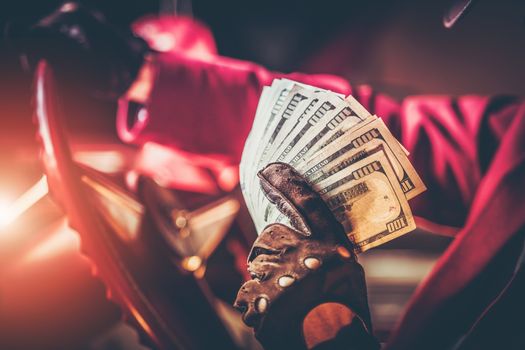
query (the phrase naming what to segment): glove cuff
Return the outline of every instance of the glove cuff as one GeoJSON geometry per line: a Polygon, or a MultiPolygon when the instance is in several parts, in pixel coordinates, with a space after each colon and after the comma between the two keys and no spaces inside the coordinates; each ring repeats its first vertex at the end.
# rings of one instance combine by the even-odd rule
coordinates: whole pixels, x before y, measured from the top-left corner
{"type": "Polygon", "coordinates": [[[330,261],[326,261],[322,268],[311,275],[309,279],[301,281],[291,288],[289,295],[284,295],[272,305],[266,316],[256,331],[256,336],[266,349],[323,349],[327,348],[362,349],[378,349],[379,345],[372,333],[372,329],[363,268],[357,262],[353,257],[342,257],[338,256],[330,261]]]}

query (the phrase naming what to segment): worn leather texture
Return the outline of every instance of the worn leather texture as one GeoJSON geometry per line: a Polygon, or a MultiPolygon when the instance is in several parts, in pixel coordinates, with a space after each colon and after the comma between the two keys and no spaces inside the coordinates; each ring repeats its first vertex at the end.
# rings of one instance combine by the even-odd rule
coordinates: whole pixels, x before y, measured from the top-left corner
{"type": "MultiPolygon", "coordinates": [[[[245,323],[255,329],[256,336],[266,349],[290,348],[295,349],[306,348],[302,333],[303,320],[307,313],[318,305],[329,302],[336,302],[346,305],[357,315],[355,319],[362,333],[371,334],[371,325],[367,299],[366,286],[363,269],[352,252],[352,247],[342,227],[337,221],[323,200],[293,168],[284,163],[271,163],[258,174],[264,192],[271,202],[290,218],[293,228],[282,224],[273,224],[266,227],[256,240],[248,257],[248,269],[253,279],[244,284],[239,291],[235,305],[242,312],[245,323]]],[[[377,344],[372,337],[367,336],[367,347],[352,347],[352,338],[343,339],[348,348],[375,348],[377,344]]]]}

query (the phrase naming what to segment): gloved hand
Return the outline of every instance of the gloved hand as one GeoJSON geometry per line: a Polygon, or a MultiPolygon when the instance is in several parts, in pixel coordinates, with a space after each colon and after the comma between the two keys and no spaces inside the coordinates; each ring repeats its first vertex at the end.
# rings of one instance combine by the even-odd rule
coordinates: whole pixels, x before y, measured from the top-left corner
{"type": "Polygon", "coordinates": [[[256,337],[266,349],[296,349],[313,348],[376,349],[378,344],[371,334],[371,324],[363,269],[352,252],[352,246],[343,229],[322,199],[291,166],[281,163],[273,163],[258,173],[263,190],[270,201],[289,217],[293,228],[280,224],[272,224],[265,228],[254,243],[248,259],[248,269],[253,279],[241,286],[234,306],[242,311],[244,323],[254,328],[256,337]],[[328,329],[333,326],[338,329],[328,329]]]}
{"type": "Polygon", "coordinates": [[[60,80],[66,79],[73,84],[85,86],[89,93],[97,97],[110,98],[115,98],[121,95],[130,85],[134,80],[143,62],[144,56],[148,51],[148,46],[143,40],[133,35],[129,28],[119,28],[110,24],[102,13],[96,10],[74,2],[66,2],[55,11],[47,16],[31,24],[16,22],[9,23],[5,31],[8,41],[21,56],[26,68],[33,69],[42,57],[47,60],[55,67],[60,80]]]}

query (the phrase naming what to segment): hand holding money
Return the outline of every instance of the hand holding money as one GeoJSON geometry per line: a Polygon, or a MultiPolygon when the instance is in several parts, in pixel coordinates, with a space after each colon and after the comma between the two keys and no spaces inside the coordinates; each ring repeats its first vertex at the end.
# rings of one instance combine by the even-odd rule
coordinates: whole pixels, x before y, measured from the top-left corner
{"type": "Polygon", "coordinates": [[[288,219],[266,198],[259,185],[257,172],[270,163],[279,162],[291,165],[302,175],[321,196],[337,219],[343,226],[357,254],[405,234],[415,229],[415,223],[407,201],[423,192],[426,188],[408,159],[406,150],[394,137],[379,117],[373,116],[351,96],[345,97],[335,93],[284,79],[275,80],[270,87],[264,87],[251,131],[246,142],[240,166],[240,178],[243,194],[258,232],[271,223],[288,223],[288,219]]]}
{"type": "Polygon", "coordinates": [[[281,224],[272,224],[265,228],[255,242],[248,258],[248,270],[253,278],[241,287],[234,305],[242,312],[244,322],[255,329],[255,335],[265,349],[310,349],[322,343],[322,348],[361,349],[378,349],[379,345],[372,335],[372,331],[363,269],[351,252],[351,245],[341,225],[335,218],[326,204],[301,175],[290,166],[282,163],[273,163],[264,168],[258,175],[265,195],[290,219],[291,227],[281,224]],[[346,336],[334,336],[342,333],[346,336]]]}

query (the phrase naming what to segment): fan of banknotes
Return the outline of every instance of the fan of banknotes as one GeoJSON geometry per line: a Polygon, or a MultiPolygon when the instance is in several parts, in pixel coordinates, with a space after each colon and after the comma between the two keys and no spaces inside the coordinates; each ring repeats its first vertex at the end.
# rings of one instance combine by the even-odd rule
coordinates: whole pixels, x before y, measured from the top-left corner
{"type": "Polygon", "coordinates": [[[257,172],[270,163],[280,162],[289,164],[302,174],[322,197],[343,227],[358,253],[380,245],[415,229],[415,224],[408,201],[427,189],[407,157],[408,152],[390,132],[381,119],[371,114],[351,96],[346,97],[336,93],[285,79],[275,79],[271,86],[264,87],[256,112],[253,125],[244,149],[240,166],[240,179],[243,195],[258,232],[268,224],[277,222],[289,224],[286,217],[266,198],[260,187],[257,172]]]}

